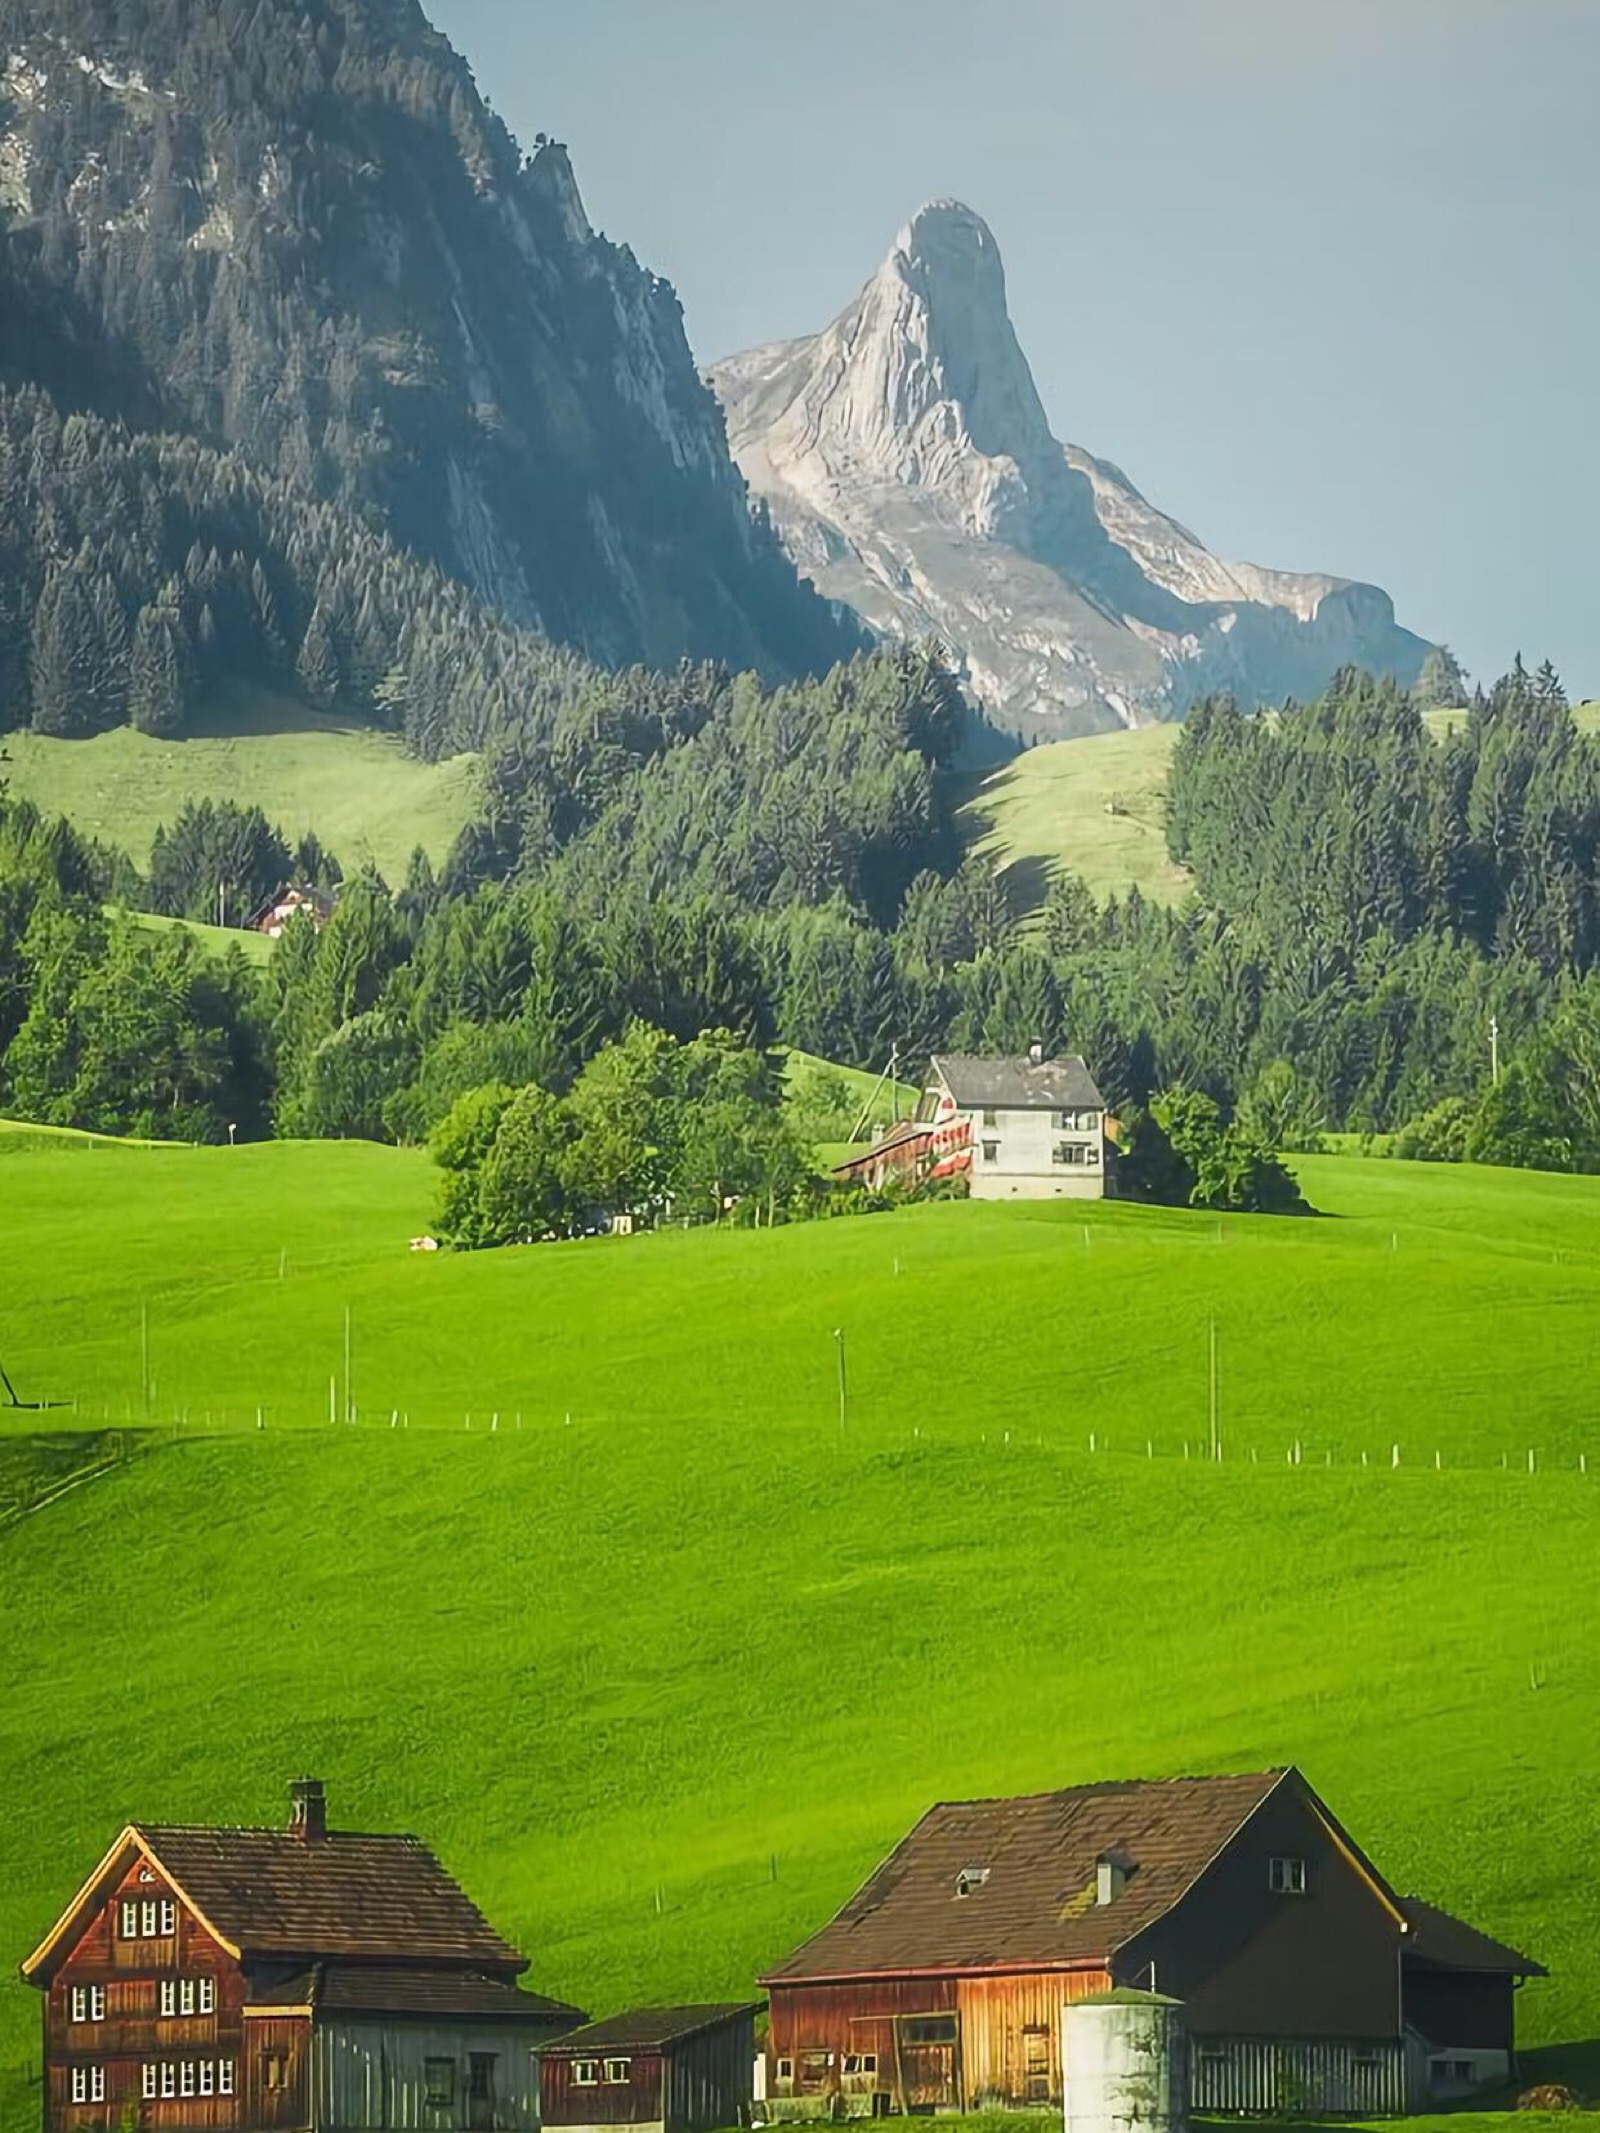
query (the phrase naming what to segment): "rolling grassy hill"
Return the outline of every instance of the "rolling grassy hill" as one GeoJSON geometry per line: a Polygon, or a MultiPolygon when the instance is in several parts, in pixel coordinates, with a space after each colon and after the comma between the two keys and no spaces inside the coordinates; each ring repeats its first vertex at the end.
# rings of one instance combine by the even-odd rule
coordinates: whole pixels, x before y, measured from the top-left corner
{"type": "Polygon", "coordinates": [[[186,801],[230,799],[260,806],[293,842],[313,828],[350,872],[370,860],[397,886],[418,844],[440,865],[472,809],[477,759],[466,755],[434,766],[416,760],[388,736],[319,715],[290,700],[244,692],[220,707],[209,731],[178,741],[157,741],[126,727],[86,740],[61,741],[29,733],[11,734],[4,743],[12,759],[5,773],[14,791],[48,812],[65,814],[84,832],[126,852],[141,869],[147,866],[154,831],[173,820],[186,801]]]}
{"type": "MultiPolygon", "coordinates": [[[[123,1819],[278,1819],[291,1775],[325,1775],[338,1823],[422,1830],[534,1959],[532,1982],[601,2010],[638,1999],[734,1995],[832,1908],[929,1800],[1113,1776],[1299,1761],[1395,1878],[1531,1949],[1556,1972],[1521,2002],[1529,2042],[1570,2048],[1595,2036],[1600,1960],[1592,1932],[1593,1735],[1600,1657],[1588,1615],[1600,1518],[1600,1183],[1323,1157],[1302,1167],[1324,1221],[1271,1223],[1129,1208],[945,1206],[774,1232],[692,1232],[465,1257],[409,1255],[433,1190],[423,1156],[356,1145],[93,1151],[26,1138],[0,1161],[0,1357],[25,1397],[76,1397],[81,1429],[143,1423],[141,1310],[156,1390],[132,1460],[0,1530],[0,1763],[11,1781],[0,1938],[10,1969],[123,1819]],[[1222,1350],[1222,1463],[1206,1460],[1208,1327],[1222,1350]],[[354,1426],[327,1422],[330,1377],[341,1407],[345,1308],[352,1324],[354,1426]],[[841,1421],[837,1334],[849,1361],[841,1421]]],[[[0,2067],[22,2069],[35,2047],[31,1994],[0,1985],[0,2067]]],[[[14,1502],[32,1485],[42,1418],[0,1432],[14,1502]]],[[[13,2070],[0,2124],[33,2109],[13,2070]]]]}

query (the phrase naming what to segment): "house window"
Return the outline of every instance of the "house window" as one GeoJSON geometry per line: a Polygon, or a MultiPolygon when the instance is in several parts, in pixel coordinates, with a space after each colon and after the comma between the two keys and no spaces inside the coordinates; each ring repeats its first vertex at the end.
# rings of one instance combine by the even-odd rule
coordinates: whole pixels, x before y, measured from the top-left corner
{"type": "Polygon", "coordinates": [[[1272,1893],[1282,1895],[1305,1895],[1307,1886],[1306,1865],[1304,1858],[1274,1857],[1269,1860],[1269,1887],[1272,1893]]]}
{"type": "Polygon", "coordinates": [[[160,2013],[163,2018],[170,2018],[176,2014],[178,2001],[178,1986],[176,1980],[163,1979],[160,1984],[160,2013]]]}
{"type": "Polygon", "coordinates": [[[794,2071],[794,2063],[792,2058],[786,2057],[780,2057],[777,2061],[777,2078],[781,2081],[792,2080],[794,2071]]]}
{"type": "Polygon", "coordinates": [[[497,2054],[476,2052],[469,2055],[468,2070],[468,2100],[481,2105],[492,2105],[494,2096],[494,2078],[497,2054]]]}
{"type": "Polygon", "coordinates": [[[424,2060],[424,2101],[429,2108],[446,2109],[455,2105],[456,2063],[453,2058],[429,2057],[424,2060]]]}
{"type": "Polygon", "coordinates": [[[286,2055],[273,2051],[265,2056],[263,2062],[263,2087],[269,2091],[282,2091],[288,2088],[288,2069],[286,2055]]]}
{"type": "Polygon", "coordinates": [[[132,1939],[138,1936],[139,1908],[137,1901],[125,1900],[119,1904],[119,1936],[124,1939],[132,1939]]]}
{"type": "Polygon", "coordinates": [[[1092,1143],[1086,1147],[1085,1156],[1088,1167],[1096,1167],[1100,1164],[1101,1154],[1099,1146],[1092,1143]]]}
{"type": "Polygon", "coordinates": [[[184,2061],[179,2065],[179,2092],[182,2097],[192,2097],[196,2092],[196,2064],[192,2061],[184,2061]]]}
{"type": "Polygon", "coordinates": [[[157,1931],[158,1907],[155,1899],[143,1899],[140,1906],[140,1929],[141,1937],[155,1937],[157,1931]]]}
{"type": "Polygon", "coordinates": [[[903,2023],[903,2038],[905,2043],[912,2046],[924,2046],[955,2043],[957,2036],[957,2020],[951,2015],[908,2018],[903,2023]]]}
{"type": "Polygon", "coordinates": [[[961,1871],[956,1878],[955,1892],[958,1898],[965,1898],[986,1883],[990,1870],[986,1867],[969,1867],[961,1871]]]}
{"type": "Polygon", "coordinates": [[[88,2008],[89,2004],[88,1988],[80,1986],[73,1986],[70,1995],[70,2019],[74,2024],[89,2020],[88,2008]]]}
{"type": "Polygon", "coordinates": [[[205,1977],[199,1980],[198,1992],[199,1998],[199,2012],[203,2015],[214,2013],[216,2004],[216,1987],[215,1978],[205,1977]]]}
{"type": "Polygon", "coordinates": [[[599,2067],[597,2061],[586,2059],[578,2059],[574,2065],[574,2083],[580,2086],[593,2086],[599,2082],[599,2067]]]}
{"type": "Polygon", "coordinates": [[[804,2050],[799,2055],[799,2086],[802,2091],[823,2089],[826,2085],[832,2064],[832,2054],[823,2050],[804,2050]]]}
{"type": "Polygon", "coordinates": [[[843,2060],[843,2071],[845,2075],[876,2075],[878,2062],[876,2054],[846,2053],[843,2060]]]}
{"type": "Polygon", "coordinates": [[[984,1108],[982,1115],[982,1126],[988,1129],[996,1129],[998,1124],[998,1115],[996,1110],[992,1108],[984,1108]]]}
{"type": "Polygon", "coordinates": [[[163,2062],[161,2066],[161,2079],[160,2092],[163,2099],[173,2098],[177,2092],[177,2069],[173,2062],[163,2062]]]}
{"type": "Polygon", "coordinates": [[[177,1914],[175,1901],[168,1899],[160,1902],[160,1933],[162,1937],[170,1937],[176,1932],[177,1914]]]}
{"type": "Polygon", "coordinates": [[[197,1981],[193,1979],[182,1979],[179,1984],[179,2013],[184,2016],[193,2015],[196,2009],[197,1991],[197,1981]]]}
{"type": "Polygon", "coordinates": [[[998,1141],[986,1140],[982,1143],[982,1153],[983,1161],[987,1164],[996,1163],[998,1159],[999,1145],[998,1141]]]}
{"type": "Polygon", "coordinates": [[[76,2066],[71,2069],[71,2099],[76,2105],[89,2101],[89,2071],[86,2067],[76,2066]]]}
{"type": "Polygon", "coordinates": [[[625,2083],[629,2078],[631,2062],[625,2058],[610,2058],[605,2061],[605,2078],[607,2083],[625,2083]]]}
{"type": "Polygon", "coordinates": [[[215,2087],[215,2063],[210,2061],[201,2061],[198,2068],[199,2080],[199,2093],[202,2097],[213,2095],[215,2087]]]}
{"type": "Polygon", "coordinates": [[[156,2062],[145,2062],[141,2070],[142,2078],[141,2087],[143,2100],[155,2100],[158,2094],[159,2068],[156,2062]]]}
{"type": "Polygon", "coordinates": [[[218,2086],[218,2094],[231,2097],[235,2091],[235,2062],[230,2059],[217,2062],[218,2086]]]}

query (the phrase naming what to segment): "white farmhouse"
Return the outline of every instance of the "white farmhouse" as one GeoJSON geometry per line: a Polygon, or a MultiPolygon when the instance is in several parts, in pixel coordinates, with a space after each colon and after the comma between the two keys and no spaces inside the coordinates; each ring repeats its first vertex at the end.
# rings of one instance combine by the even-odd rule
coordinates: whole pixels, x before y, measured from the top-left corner
{"type": "Polygon", "coordinates": [[[1081,1056],[1046,1059],[1037,1044],[1024,1059],[1008,1059],[945,1055],[932,1058],[919,1117],[940,1129],[940,1140],[969,1151],[971,1196],[977,1198],[1104,1197],[1106,1167],[1105,1102],[1081,1056]]]}

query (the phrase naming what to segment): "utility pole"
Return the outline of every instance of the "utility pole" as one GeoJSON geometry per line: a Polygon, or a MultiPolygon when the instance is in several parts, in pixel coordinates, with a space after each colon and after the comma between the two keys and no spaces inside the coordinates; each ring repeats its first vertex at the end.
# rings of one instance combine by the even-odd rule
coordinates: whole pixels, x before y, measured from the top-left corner
{"type": "Polygon", "coordinates": [[[347,1424],[352,1420],[351,1393],[351,1312],[347,1304],[344,1311],[344,1419],[347,1424]]]}
{"type": "Polygon", "coordinates": [[[847,1426],[847,1372],[845,1334],[843,1328],[837,1328],[834,1335],[836,1341],[840,1430],[844,1433],[847,1426]]]}
{"type": "Polygon", "coordinates": [[[1491,1070],[1492,1084],[1497,1086],[1499,1081],[1499,1037],[1500,1033],[1497,1015],[1491,1015],[1489,1029],[1491,1052],[1491,1070]]]}
{"type": "Polygon", "coordinates": [[[1220,1439],[1218,1341],[1215,1318],[1210,1321],[1209,1338],[1209,1394],[1210,1416],[1210,1452],[1213,1463],[1220,1458],[1220,1439]]]}
{"type": "Polygon", "coordinates": [[[149,1420],[150,1402],[148,1303],[142,1300],[140,1319],[141,1343],[141,1403],[145,1420],[149,1420]]]}

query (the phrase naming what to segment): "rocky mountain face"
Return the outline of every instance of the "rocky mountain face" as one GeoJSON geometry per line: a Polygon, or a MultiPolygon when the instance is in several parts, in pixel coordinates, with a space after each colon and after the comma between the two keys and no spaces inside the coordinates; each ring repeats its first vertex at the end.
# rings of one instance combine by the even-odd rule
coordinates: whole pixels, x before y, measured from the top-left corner
{"type": "Polygon", "coordinates": [[[407,0],[0,0],[0,379],[44,386],[57,400],[238,451],[264,473],[354,512],[441,567],[505,615],[612,663],[709,657],[779,673],[827,665],[855,636],[796,576],[729,459],[721,412],[694,367],[673,289],[591,229],[564,148],[542,140],[527,158],[480,98],[467,66],[407,0]]]}
{"type": "Polygon", "coordinates": [[[1116,466],[1054,438],[1009,315],[1003,266],[994,237],[980,217],[955,202],[937,202],[913,217],[862,294],[821,334],[740,354],[711,370],[735,456],[754,494],[765,500],[791,556],[819,588],[885,632],[938,637],[961,659],[967,683],[997,723],[1028,736],[1059,737],[1173,717],[1202,693],[1226,687],[1251,706],[1314,693],[1346,663],[1411,681],[1429,647],[1397,624],[1389,596],[1372,586],[1224,562],[1147,501],[1116,466]]]}

